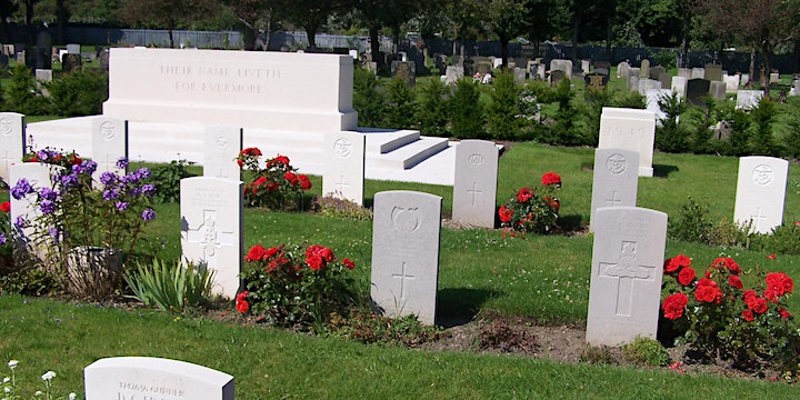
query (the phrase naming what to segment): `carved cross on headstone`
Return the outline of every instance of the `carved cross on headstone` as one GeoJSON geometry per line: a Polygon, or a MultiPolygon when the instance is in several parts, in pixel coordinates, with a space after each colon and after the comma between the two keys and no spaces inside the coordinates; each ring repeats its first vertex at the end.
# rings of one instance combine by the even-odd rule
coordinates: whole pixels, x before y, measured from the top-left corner
{"type": "Polygon", "coordinates": [[[622,200],[617,198],[617,191],[613,191],[610,199],[606,199],[606,205],[613,207],[616,207],[618,204],[622,202],[622,200]]]}
{"type": "Polygon", "coordinates": [[[768,218],[762,212],[762,208],[758,206],[757,211],[754,215],[750,216],[752,222],[756,223],[754,227],[756,231],[760,231],[760,224],[762,220],[766,220],[768,218]]]}
{"type": "Polygon", "coordinates": [[[401,273],[399,274],[392,274],[392,278],[400,279],[400,299],[403,300],[405,299],[404,284],[405,280],[414,280],[415,276],[406,273],[406,262],[402,262],[401,273]]]}
{"type": "Polygon", "coordinates": [[[336,187],[336,191],[343,194],[344,188],[351,186],[347,183],[345,183],[344,177],[343,173],[341,176],[340,174],[340,181],[335,185],[336,187]]]}
{"type": "Polygon", "coordinates": [[[203,257],[208,267],[216,267],[217,263],[216,254],[218,249],[223,246],[232,246],[234,241],[234,232],[228,232],[221,230],[216,221],[216,211],[210,210],[203,210],[203,224],[199,226],[196,230],[188,230],[188,234],[187,238],[189,243],[199,243],[203,250],[203,257]]]}
{"type": "Polygon", "coordinates": [[[652,280],[655,266],[643,265],[639,265],[637,259],[637,249],[638,243],[634,241],[622,241],[619,259],[617,262],[599,262],[599,277],[614,278],[618,280],[616,302],[616,315],[621,316],[630,316],[631,308],[633,301],[633,280],[652,280]]]}
{"type": "Polygon", "coordinates": [[[467,189],[467,192],[471,194],[472,202],[472,207],[476,207],[476,195],[484,193],[482,192],[484,191],[478,190],[477,186],[477,182],[473,181],[472,189],[467,189]]]}

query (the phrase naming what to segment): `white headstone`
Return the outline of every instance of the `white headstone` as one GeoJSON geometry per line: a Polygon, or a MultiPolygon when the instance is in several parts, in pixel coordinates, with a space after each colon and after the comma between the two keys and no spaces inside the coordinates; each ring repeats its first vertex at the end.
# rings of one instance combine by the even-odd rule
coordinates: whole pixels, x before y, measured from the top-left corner
{"type": "Polygon", "coordinates": [[[447,66],[446,73],[446,78],[445,82],[449,84],[453,84],[464,77],[464,68],[461,66],[447,66]]]}
{"type": "Polygon", "coordinates": [[[691,73],[691,79],[705,79],[705,69],[703,68],[692,68],[691,73]]]}
{"type": "Polygon", "coordinates": [[[735,93],[738,89],[740,81],[740,75],[726,75],[723,77],[726,87],[726,93],[735,93]]]}
{"type": "Polygon", "coordinates": [[[725,100],[726,88],[726,83],[721,81],[710,81],[710,94],[713,98],[721,100],[725,100]]]}
{"type": "Polygon", "coordinates": [[[690,79],[692,79],[692,70],[687,68],[680,68],[678,71],[678,76],[684,78],[688,81],[690,79]]]}
{"type": "Polygon", "coordinates": [[[738,90],[737,93],[737,101],[736,108],[748,110],[756,107],[759,105],[760,101],[764,94],[764,92],[760,90],[738,90]]]}
{"type": "Polygon", "coordinates": [[[686,93],[688,85],[688,79],[684,77],[680,76],[672,77],[671,88],[677,94],[679,98],[683,99],[686,97],[686,93]]]}
{"type": "Polygon", "coordinates": [[[205,143],[204,148],[203,171],[203,176],[239,180],[241,176],[241,169],[235,160],[242,149],[243,141],[243,136],[242,129],[233,126],[225,125],[213,125],[205,127],[205,143]]]}
{"type": "Polygon", "coordinates": [[[205,266],[215,272],[213,292],[231,298],[235,297],[240,285],[239,275],[241,271],[243,234],[243,186],[241,181],[228,179],[208,177],[193,177],[180,180],[181,241],[182,258],[197,265],[205,266]]]}
{"type": "Polygon", "coordinates": [[[629,75],[630,65],[628,62],[625,61],[621,62],[617,65],[617,78],[619,78],[623,79],[627,81],[627,79],[629,75]]]}
{"type": "Polygon", "coordinates": [[[53,71],[50,69],[35,69],[35,77],[37,81],[46,82],[51,82],[53,79],[53,71]]]}
{"type": "Polygon", "coordinates": [[[116,357],[97,360],[84,369],[85,393],[86,400],[199,400],[234,400],[234,376],[205,367],[181,361],[160,358],[140,357],[116,357]]]}
{"type": "Polygon", "coordinates": [[[324,150],[325,164],[322,186],[322,194],[348,200],[363,207],[364,193],[365,161],[365,150],[366,136],[362,133],[342,131],[326,133],[324,150]]]}
{"type": "MultiPolygon", "coordinates": [[[[35,230],[33,226],[35,219],[42,215],[41,209],[35,205],[37,193],[32,193],[20,199],[10,196],[11,209],[9,214],[13,234],[16,240],[15,247],[15,259],[23,260],[30,256],[40,255],[39,249],[32,241],[35,230]],[[26,222],[23,226],[18,226],[14,223],[20,218],[26,222]]],[[[9,171],[10,175],[9,188],[14,188],[18,181],[25,179],[35,191],[44,188],[53,188],[52,176],[57,175],[61,168],[50,164],[31,162],[12,165],[9,171]]]]}
{"type": "Polygon", "coordinates": [[[771,73],[770,74],[769,82],[770,84],[775,83],[779,83],[780,81],[780,74],[777,72],[773,72],[771,73]]]}
{"type": "Polygon", "coordinates": [[[620,149],[596,149],[594,162],[590,224],[594,225],[596,210],[602,207],[635,207],[637,201],[639,154],[635,151],[620,149]]]}
{"type": "Polygon", "coordinates": [[[781,159],[769,157],[741,157],[739,164],[734,219],[737,223],[741,224],[752,221],[752,232],[763,233],[770,233],[772,229],[782,224],[788,172],[788,161],[781,159]]]}
{"type": "Polygon", "coordinates": [[[409,191],[388,191],[377,193],[374,198],[373,246],[372,256],[371,298],[388,316],[416,315],[422,323],[430,325],[435,323],[438,276],[441,215],[441,197],[425,193],[409,191]]]}
{"type": "Polygon", "coordinates": [[[565,79],[572,80],[572,69],[573,65],[571,60],[561,59],[552,59],[550,65],[550,71],[558,70],[563,71],[565,79]]]}
{"type": "Polygon", "coordinates": [[[615,346],[631,341],[640,336],[655,339],[657,331],[667,225],[667,214],[658,211],[633,207],[599,208],[595,214],[593,251],[586,336],[587,343],[594,346],[604,345],[615,346]]]}
{"type": "Polygon", "coordinates": [[[354,49],[350,49],[348,53],[354,60],[358,60],[358,50],[354,49]]]}
{"type": "Polygon", "coordinates": [[[646,96],[648,90],[655,89],[661,89],[661,82],[657,80],[647,79],[639,79],[638,86],[638,91],[642,96],[646,96]]]}
{"type": "Polygon", "coordinates": [[[749,82],[750,84],[750,75],[746,73],[743,73],[741,76],[741,85],[744,86],[748,85],[749,82]]]}
{"type": "Polygon", "coordinates": [[[581,62],[581,69],[583,74],[587,74],[590,72],[591,60],[586,59],[582,59],[581,62]]]}
{"type": "Polygon", "coordinates": [[[0,176],[8,185],[14,185],[10,180],[9,169],[11,165],[21,163],[21,161],[26,149],[25,120],[25,115],[11,112],[2,112],[0,115],[0,176]]]}
{"type": "Polygon", "coordinates": [[[503,65],[502,64],[503,59],[499,57],[498,58],[494,58],[492,61],[493,68],[499,68],[503,65]]]}
{"type": "Polygon", "coordinates": [[[795,79],[789,93],[790,96],[799,96],[800,94],[800,79],[795,79]]]}
{"type": "Polygon", "coordinates": [[[92,124],[92,158],[97,164],[97,169],[94,175],[96,180],[105,172],[114,172],[120,174],[126,174],[127,168],[118,168],[117,163],[120,158],[128,158],[128,121],[102,116],[94,118],[92,124]]]}
{"type": "Polygon", "coordinates": [[[453,200],[452,219],[458,222],[479,227],[494,228],[495,216],[499,151],[494,142],[479,140],[462,140],[456,147],[455,176],[453,190],[453,200]]]}
{"type": "Polygon", "coordinates": [[[629,71],[628,84],[629,90],[633,92],[638,92],[639,88],[639,81],[640,79],[638,75],[638,68],[631,68],[629,71]]]}
{"type": "Polygon", "coordinates": [[[80,48],[80,44],[76,44],[72,43],[74,44],[67,44],[67,49],[66,49],[68,54],[79,54],[81,53],[80,48]]]}
{"type": "Polygon", "coordinates": [[[598,149],[615,148],[628,149],[639,153],[639,176],[653,176],[652,161],[656,120],[655,115],[652,111],[644,110],[603,107],[601,115],[598,149]]]}

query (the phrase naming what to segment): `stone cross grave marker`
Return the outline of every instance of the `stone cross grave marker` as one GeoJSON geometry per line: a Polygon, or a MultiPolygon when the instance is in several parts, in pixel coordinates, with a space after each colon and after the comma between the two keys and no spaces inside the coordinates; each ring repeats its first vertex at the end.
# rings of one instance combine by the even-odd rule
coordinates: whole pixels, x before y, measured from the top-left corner
{"type": "Polygon", "coordinates": [[[9,186],[13,186],[14,183],[10,181],[9,169],[11,165],[20,163],[25,152],[26,146],[26,127],[25,116],[19,113],[7,112],[2,112],[0,115],[0,176],[9,186]]]}
{"type": "Polygon", "coordinates": [[[737,223],[742,224],[752,221],[751,231],[759,233],[770,233],[773,228],[780,226],[783,222],[783,217],[788,171],[788,161],[776,158],[755,156],[757,157],[740,157],[737,185],[734,218],[737,223]]]}
{"type": "MultiPolygon", "coordinates": [[[[35,203],[36,193],[31,193],[19,200],[10,195],[11,210],[9,215],[15,239],[14,254],[14,259],[20,263],[32,258],[42,255],[44,251],[35,243],[31,241],[35,230],[33,226],[34,222],[42,213],[35,203]],[[14,223],[19,218],[27,222],[23,226],[18,226],[14,223]]],[[[44,163],[31,162],[12,165],[9,170],[10,178],[8,184],[11,189],[22,179],[26,179],[37,193],[42,188],[53,188],[53,183],[51,177],[57,175],[62,167],[44,163]]]]}
{"type": "Polygon", "coordinates": [[[690,79],[687,84],[687,101],[696,106],[704,107],[705,105],[703,99],[709,95],[710,85],[710,81],[703,79],[690,79]]]}
{"type": "Polygon", "coordinates": [[[736,108],[748,110],[756,107],[759,105],[760,101],[764,94],[764,92],[760,90],[738,90],[737,93],[737,103],[736,108]]]}
{"type": "Polygon", "coordinates": [[[234,126],[224,125],[213,125],[205,127],[204,138],[203,175],[209,177],[225,178],[230,179],[239,180],[241,175],[241,169],[235,160],[241,151],[243,144],[243,134],[242,129],[234,126]]]}
{"type": "Polygon", "coordinates": [[[386,315],[394,317],[413,314],[417,316],[422,323],[431,325],[435,323],[439,260],[441,213],[441,197],[426,193],[410,191],[386,191],[375,194],[374,211],[371,286],[371,298],[386,315]]]}
{"type": "Polygon", "coordinates": [[[635,207],[637,201],[639,154],[634,151],[622,149],[595,149],[595,156],[593,174],[592,197],[590,219],[591,228],[594,229],[596,210],[602,207],[635,207]]]}
{"type": "Polygon", "coordinates": [[[594,346],[604,345],[615,346],[634,340],[638,336],[656,338],[667,225],[667,214],[658,211],[633,207],[598,208],[593,222],[594,238],[586,337],[587,343],[594,346]]]}
{"type": "Polygon", "coordinates": [[[325,137],[324,154],[325,166],[323,174],[322,191],[324,196],[330,195],[336,198],[346,199],[363,207],[364,199],[365,155],[366,136],[362,133],[341,131],[327,133],[325,137]]]}
{"type": "Polygon", "coordinates": [[[160,358],[142,357],[115,357],[96,360],[84,369],[85,400],[190,400],[234,400],[234,376],[202,366],[181,361],[160,358]]]}
{"type": "Polygon", "coordinates": [[[241,273],[243,234],[242,225],[243,205],[242,182],[238,180],[210,177],[193,177],[180,180],[181,241],[182,259],[210,269],[215,272],[213,292],[229,298],[235,298],[240,285],[239,274],[241,273]]]}
{"type": "Polygon", "coordinates": [[[652,111],[620,108],[603,107],[601,115],[598,149],[619,148],[639,152],[639,161],[638,176],[653,176],[652,159],[656,124],[655,115],[652,111]]]}
{"type": "Polygon", "coordinates": [[[456,147],[455,176],[453,190],[453,220],[462,223],[479,227],[494,228],[495,218],[498,167],[499,151],[494,142],[479,140],[462,140],[456,147]]]}
{"type": "Polygon", "coordinates": [[[111,172],[124,174],[127,173],[127,168],[118,168],[116,164],[121,157],[128,158],[128,121],[114,118],[100,116],[93,119],[92,126],[92,158],[97,164],[97,169],[94,175],[96,181],[105,172],[111,172]]]}

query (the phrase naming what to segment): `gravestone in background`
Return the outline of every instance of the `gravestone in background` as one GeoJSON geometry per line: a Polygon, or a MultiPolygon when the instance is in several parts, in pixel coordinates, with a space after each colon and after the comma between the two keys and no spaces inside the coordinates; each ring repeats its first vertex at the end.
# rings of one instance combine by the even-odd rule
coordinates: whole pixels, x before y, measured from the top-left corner
{"type": "Polygon", "coordinates": [[[634,70],[638,70],[636,68],[632,68],[631,67],[630,72],[628,79],[628,86],[630,91],[633,92],[638,92],[639,86],[639,81],[640,79],[637,72],[634,70]]]}
{"type": "Polygon", "coordinates": [[[661,82],[661,88],[663,89],[667,89],[671,88],[672,76],[665,72],[663,72],[658,75],[657,81],[661,82]]]}
{"type": "Polygon", "coordinates": [[[565,75],[563,71],[559,70],[552,70],[549,77],[550,81],[550,86],[552,87],[556,87],[559,83],[561,80],[565,79],[565,75]]]}
{"type": "Polygon", "coordinates": [[[608,75],[604,75],[596,72],[584,75],[584,79],[586,87],[590,87],[596,89],[601,90],[605,89],[608,83],[608,75]]]}
{"type": "Polygon", "coordinates": [[[740,82],[740,75],[726,75],[722,78],[726,86],[726,93],[735,93],[738,89],[740,82]]]}
{"type": "Polygon", "coordinates": [[[594,162],[591,209],[590,216],[590,227],[594,224],[596,211],[602,207],[635,207],[637,201],[639,154],[634,151],[622,149],[596,149],[594,162]]]}
{"type": "Polygon", "coordinates": [[[104,50],[100,53],[100,69],[105,72],[109,71],[109,59],[110,53],[108,49],[104,50]]]}
{"type": "Polygon", "coordinates": [[[94,176],[96,182],[104,172],[113,172],[119,174],[123,174],[127,173],[127,168],[120,168],[116,165],[120,158],[128,158],[128,121],[109,117],[99,116],[93,119],[92,124],[92,158],[97,164],[97,169],[94,176]]]}
{"type": "Polygon", "coordinates": [[[384,314],[393,317],[414,314],[424,324],[431,325],[435,323],[439,260],[441,213],[441,197],[426,193],[410,191],[387,191],[377,193],[374,198],[374,212],[372,252],[371,298],[384,314]]]}
{"type": "Polygon", "coordinates": [[[5,55],[0,54],[0,67],[7,67],[9,63],[9,57],[5,55]]]}
{"type": "Polygon", "coordinates": [[[650,75],[650,61],[647,59],[641,60],[639,77],[643,79],[648,79],[650,75]]]}
{"type": "Polygon", "coordinates": [[[76,54],[80,55],[81,51],[80,46],[80,44],[71,43],[66,45],[66,49],[68,54],[76,54]]]}
{"type": "Polygon", "coordinates": [[[628,75],[629,77],[630,64],[625,61],[621,61],[617,66],[617,78],[624,79],[627,83],[628,75]]]}
{"type": "Polygon", "coordinates": [[[638,176],[653,176],[652,160],[656,121],[653,111],[632,109],[603,107],[601,114],[598,149],[620,148],[639,152],[639,161],[638,176]]]}
{"type": "Polygon", "coordinates": [[[592,64],[593,68],[596,69],[602,68],[603,69],[610,70],[611,66],[611,63],[607,61],[594,61],[592,64]]]}
{"type": "Polygon", "coordinates": [[[650,89],[645,94],[646,98],[646,102],[647,106],[646,109],[652,111],[656,116],[656,120],[660,121],[667,118],[666,112],[662,111],[659,105],[659,101],[664,98],[668,98],[673,95],[673,91],[670,89],[650,89]]]}
{"type": "Polygon", "coordinates": [[[446,77],[445,82],[448,84],[455,84],[456,82],[464,77],[464,68],[459,66],[447,66],[446,73],[446,77]]]}
{"type": "Polygon", "coordinates": [[[571,80],[572,78],[572,73],[573,65],[571,60],[561,59],[552,59],[550,64],[551,77],[554,71],[558,70],[562,71],[566,79],[571,80]]]}
{"type": "Polygon", "coordinates": [[[748,110],[758,106],[760,101],[764,94],[764,92],[760,90],[738,90],[737,93],[737,103],[736,108],[748,110]]]}
{"type": "Polygon", "coordinates": [[[788,166],[788,161],[776,158],[755,156],[756,157],[740,157],[739,165],[735,206],[734,221],[740,224],[752,222],[751,231],[759,233],[770,233],[773,228],[780,226],[783,222],[784,204],[787,184],[788,166]]]}
{"type": "Polygon", "coordinates": [[[44,82],[51,82],[53,79],[53,71],[49,69],[36,69],[35,72],[35,78],[37,81],[44,82]]]}
{"type": "Polygon", "coordinates": [[[747,86],[750,82],[750,75],[746,73],[742,73],[744,74],[741,74],[741,83],[739,83],[743,86],[747,86]]]}
{"type": "Polygon", "coordinates": [[[535,71],[534,78],[540,80],[545,80],[546,76],[546,65],[541,63],[537,63],[535,69],[535,71]]]}
{"type": "Polygon", "coordinates": [[[687,100],[692,104],[696,106],[705,107],[705,104],[703,99],[709,95],[710,85],[710,81],[703,79],[690,79],[687,84],[687,100]]]}
{"type": "MultiPolygon", "coordinates": [[[[638,81],[640,78],[640,68],[636,68],[633,67],[629,68],[629,75],[628,73],[629,78],[636,78],[638,81]]],[[[638,86],[637,86],[634,90],[638,89],[638,86]]]]}
{"type": "Polygon", "coordinates": [[[21,163],[24,154],[26,150],[25,117],[23,114],[8,112],[2,112],[0,115],[0,178],[10,186],[14,186],[10,179],[9,169],[12,165],[21,163]]]}
{"type": "Polygon", "coordinates": [[[650,70],[648,78],[651,79],[656,80],[660,80],[660,76],[665,73],[665,69],[661,66],[656,66],[651,68],[650,69],[650,70]]]}
{"type": "Polygon", "coordinates": [[[204,131],[203,168],[203,176],[210,177],[224,178],[238,180],[241,178],[241,167],[237,164],[236,159],[243,147],[243,134],[242,129],[234,126],[226,125],[210,125],[205,127],[204,131]]]}
{"type": "Polygon", "coordinates": [[[710,93],[712,97],[716,99],[721,100],[725,99],[726,90],[726,86],[725,82],[719,81],[710,81],[710,93]]]}
{"type": "Polygon", "coordinates": [[[780,81],[780,76],[778,72],[771,72],[769,78],[769,83],[772,84],[779,83],[780,81]]]}
{"type": "Polygon", "coordinates": [[[679,98],[684,99],[686,98],[686,95],[688,83],[688,79],[684,77],[680,76],[672,77],[671,89],[677,94],[679,98]]]}
{"type": "Polygon", "coordinates": [[[645,79],[640,79],[638,85],[638,91],[642,96],[646,96],[647,91],[653,89],[661,89],[661,82],[657,80],[645,79]]]}
{"type": "Polygon", "coordinates": [[[514,78],[515,83],[520,84],[524,84],[524,83],[527,79],[527,73],[525,69],[521,68],[516,68],[516,66],[513,70],[514,78]]]}
{"type": "Polygon", "coordinates": [[[205,367],[181,361],[160,358],[140,357],[117,357],[100,359],[84,368],[85,400],[107,400],[112,399],[127,400],[234,400],[234,379],[231,375],[205,367]]]}
{"type": "Polygon", "coordinates": [[[415,62],[411,61],[393,61],[391,64],[391,76],[394,78],[399,78],[409,86],[414,86],[416,79],[416,66],[415,62]]]}
{"type": "Polygon", "coordinates": [[[692,78],[692,70],[687,68],[679,68],[677,77],[678,76],[681,77],[688,79],[687,80],[692,78]]]}
{"type": "Polygon", "coordinates": [[[322,191],[323,196],[331,195],[336,198],[345,199],[363,206],[364,200],[365,152],[366,136],[362,133],[342,131],[343,132],[332,132],[325,135],[323,151],[325,155],[325,166],[323,174],[322,191]]]}
{"type": "Polygon", "coordinates": [[[181,259],[214,272],[212,292],[233,299],[236,295],[240,286],[240,278],[243,249],[243,203],[242,182],[238,180],[209,177],[194,177],[181,179],[180,188],[181,259]]]}
{"type": "Polygon", "coordinates": [[[63,55],[62,60],[62,70],[65,74],[71,72],[80,68],[82,62],[80,54],[68,53],[63,55]]]}
{"type": "Polygon", "coordinates": [[[491,72],[494,68],[491,62],[487,61],[479,61],[475,63],[475,69],[477,73],[481,74],[481,76],[486,75],[486,74],[491,72]]]}
{"type": "Polygon", "coordinates": [[[462,140],[456,147],[455,172],[453,191],[453,198],[452,219],[457,222],[469,225],[494,229],[495,217],[499,151],[494,142],[479,140],[462,140]]]}
{"type": "Polygon", "coordinates": [[[692,68],[691,73],[691,79],[705,79],[705,69],[703,68],[692,68]]]}
{"type": "Polygon", "coordinates": [[[722,81],[723,77],[722,70],[722,66],[714,64],[708,64],[705,66],[705,70],[704,79],[711,81],[722,81]]]}
{"type": "Polygon", "coordinates": [[[587,59],[582,59],[581,62],[581,72],[584,74],[586,74],[590,72],[591,64],[591,60],[587,59]]]}
{"type": "Polygon", "coordinates": [[[656,338],[659,310],[668,214],[658,211],[633,207],[598,208],[593,224],[594,238],[586,335],[586,342],[593,346],[615,346],[632,341],[638,337],[656,338]]]}

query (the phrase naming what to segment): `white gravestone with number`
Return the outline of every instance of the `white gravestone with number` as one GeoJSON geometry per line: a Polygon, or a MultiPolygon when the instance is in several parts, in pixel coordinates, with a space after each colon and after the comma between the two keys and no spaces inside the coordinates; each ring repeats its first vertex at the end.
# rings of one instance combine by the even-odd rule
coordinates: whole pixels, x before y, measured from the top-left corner
{"type": "Polygon", "coordinates": [[[323,186],[322,191],[323,195],[330,195],[334,197],[351,201],[363,207],[364,194],[365,154],[366,136],[360,133],[341,131],[343,132],[327,133],[325,137],[325,166],[323,176],[323,186]]]}
{"type": "Polygon", "coordinates": [[[8,181],[10,180],[9,170],[10,166],[21,162],[26,147],[25,126],[25,115],[11,112],[4,112],[0,114],[0,178],[10,185],[14,184],[8,181]]]}
{"type": "Polygon", "coordinates": [[[603,107],[601,116],[598,148],[602,149],[609,148],[618,148],[632,150],[639,153],[639,167],[638,172],[639,176],[653,177],[652,161],[654,144],[656,121],[655,115],[652,111],[632,109],[603,107]]]}
{"type": "Polygon", "coordinates": [[[231,375],[202,366],[181,361],[160,358],[140,357],[116,357],[97,360],[84,369],[85,393],[85,400],[234,400],[234,379],[231,375]]]}
{"type": "Polygon", "coordinates": [[[236,159],[242,149],[243,139],[242,129],[233,126],[219,125],[214,125],[205,127],[205,140],[203,166],[203,175],[209,177],[224,178],[238,180],[240,179],[241,169],[237,163],[236,159]]]}
{"type": "Polygon", "coordinates": [[[386,315],[396,317],[407,315],[416,315],[423,324],[433,325],[435,321],[438,279],[441,213],[441,197],[426,193],[407,191],[388,191],[375,194],[373,233],[371,288],[371,298],[386,315]]]}
{"type": "Polygon", "coordinates": [[[494,142],[479,140],[462,140],[456,147],[455,176],[453,190],[453,212],[452,219],[457,222],[480,227],[494,228],[495,218],[499,151],[494,142]]]}
{"type": "Polygon", "coordinates": [[[181,242],[182,258],[188,262],[207,267],[215,273],[213,292],[233,299],[238,291],[240,284],[239,274],[241,273],[243,234],[242,225],[243,212],[242,181],[210,177],[194,177],[180,180],[181,242]]]}
{"type": "Polygon", "coordinates": [[[604,207],[635,207],[637,200],[639,154],[635,151],[620,149],[596,149],[595,156],[593,174],[592,197],[590,223],[593,230],[597,209],[604,207]]]}
{"type": "Polygon", "coordinates": [[[740,157],[734,216],[736,222],[742,224],[750,222],[752,231],[759,233],[770,233],[773,228],[780,226],[783,222],[783,217],[788,171],[788,161],[781,159],[769,157],[740,157]]]}
{"type": "Polygon", "coordinates": [[[128,158],[128,121],[119,119],[100,116],[93,119],[92,132],[92,158],[97,164],[97,169],[94,175],[96,180],[105,172],[113,172],[119,174],[123,174],[127,173],[127,168],[118,168],[117,163],[120,158],[128,158]]]}
{"type": "Polygon", "coordinates": [[[594,345],[617,346],[631,341],[640,336],[652,338],[656,337],[658,320],[667,225],[667,214],[657,211],[633,207],[601,208],[596,211],[593,225],[595,234],[594,238],[586,337],[587,344],[594,345]]]}

